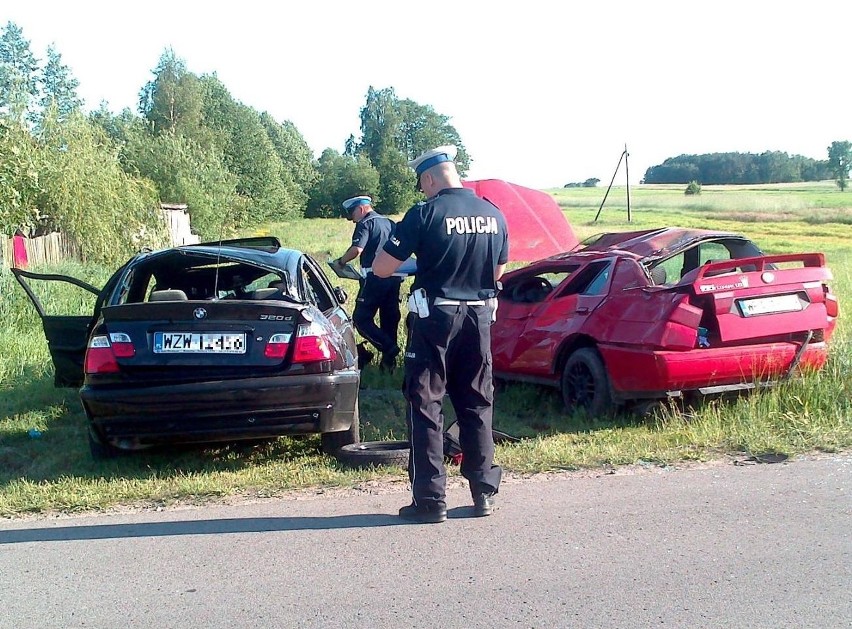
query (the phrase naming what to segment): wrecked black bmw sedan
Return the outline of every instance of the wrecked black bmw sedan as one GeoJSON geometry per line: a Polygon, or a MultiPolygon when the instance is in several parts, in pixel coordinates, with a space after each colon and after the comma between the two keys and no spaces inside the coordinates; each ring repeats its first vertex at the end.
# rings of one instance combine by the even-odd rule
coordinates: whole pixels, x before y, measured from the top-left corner
{"type": "Polygon", "coordinates": [[[114,273],[102,290],[69,276],[41,274],[12,269],[41,317],[54,366],[56,386],[80,386],[80,398],[89,422],[89,439],[92,455],[99,458],[158,444],[195,443],[271,438],[281,435],[321,433],[323,451],[330,453],[359,440],[358,394],[360,377],[352,321],[342,306],[347,297],[341,288],[333,287],[319,265],[307,254],[283,247],[275,237],[262,237],[183,246],[136,255],[114,273]],[[70,283],[97,295],[92,316],[48,316],[32,285],[39,281],[70,283]]]}

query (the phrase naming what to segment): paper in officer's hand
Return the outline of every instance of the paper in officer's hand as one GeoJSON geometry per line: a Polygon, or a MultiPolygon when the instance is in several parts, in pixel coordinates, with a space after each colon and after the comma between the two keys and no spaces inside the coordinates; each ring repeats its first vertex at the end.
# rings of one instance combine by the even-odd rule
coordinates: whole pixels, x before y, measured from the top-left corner
{"type": "Polygon", "coordinates": [[[327,264],[338,277],[346,279],[360,280],[361,276],[357,270],[350,264],[341,264],[338,259],[328,259],[327,264]]]}

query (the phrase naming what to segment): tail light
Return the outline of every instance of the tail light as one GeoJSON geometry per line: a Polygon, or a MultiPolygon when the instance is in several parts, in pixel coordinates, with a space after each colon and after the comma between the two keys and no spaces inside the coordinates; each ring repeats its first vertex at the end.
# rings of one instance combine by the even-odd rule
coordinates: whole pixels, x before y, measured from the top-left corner
{"type": "Polygon", "coordinates": [[[825,294],[825,300],[827,316],[835,318],[839,316],[839,305],[836,296],[832,293],[827,285],[823,285],[825,294]]]}
{"type": "Polygon", "coordinates": [[[279,359],[283,359],[287,353],[292,334],[278,333],[271,336],[264,349],[264,356],[268,358],[279,359]]]}
{"type": "Polygon", "coordinates": [[[323,328],[313,321],[312,323],[299,325],[296,333],[296,337],[293,362],[298,363],[312,362],[330,360],[335,356],[334,350],[327,337],[323,328]]]}
{"type": "Polygon", "coordinates": [[[135,349],[129,335],[120,332],[118,333],[111,333],[109,336],[110,345],[116,358],[132,358],[135,354],[135,349]]]}
{"type": "Polygon", "coordinates": [[[120,332],[107,335],[98,335],[91,337],[86,351],[84,363],[84,370],[86,374],[116,373],[120,369],[116,358],[132,358],[135,354],[135,349],[129,335],[120,332]]]}

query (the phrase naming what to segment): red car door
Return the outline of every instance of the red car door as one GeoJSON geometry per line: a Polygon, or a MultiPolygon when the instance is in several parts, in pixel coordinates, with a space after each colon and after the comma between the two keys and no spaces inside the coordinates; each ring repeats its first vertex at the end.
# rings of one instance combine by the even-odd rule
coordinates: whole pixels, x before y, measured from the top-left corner
{"type": "Polygon", "coordinates": [[[605,298],[609,283],[610,262],[599,260],[586,265],[568,264],[561,268],[549,268],[509,279],[498,309],[497,321],[492,328],[492,347],[495,371],[546,378],[552,377],[558,352],[564,341],[582,330],[587,318],[605,298]],[[556,287],[546,292],[537,290],[535,278],[559,276],[561,272],[563,279],[556,287]]]}

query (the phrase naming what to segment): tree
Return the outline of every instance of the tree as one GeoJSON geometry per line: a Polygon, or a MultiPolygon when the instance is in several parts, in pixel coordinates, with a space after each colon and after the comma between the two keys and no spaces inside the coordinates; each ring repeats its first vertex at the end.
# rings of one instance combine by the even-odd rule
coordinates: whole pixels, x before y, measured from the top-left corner
{"type": "Polygon", "coordinates": [[[0,118],[0,185],[0,233],[10,238],[18,228],[33,232],[40,222],[40,214],[37,208],[37,201],[40,191],[39,181],[38,146],[29,131],[18,122],[0,118]]]}
{"type": "Polygon", "coordinates": [[[285,187],[282,177],[283,165],[261,121],[260,114],[255,110],[234,100],[223,84],[214,76],[203,76],[204,93],[203,124],[210,131],[217,146],[221,147],[224,163],[227,169],[237,177],[237,192],[250,202],[250,220],[254,223],[266,220],[291,218],[301,213],[302,201],[293,197],[292,192],[285,187]]]}
{"type": "Polygon", "coordinates": [[[356,149],[356,153],[364,153],[375,165],[380,159],[382,154],[388,149],[401,150],[398,141],[400,134],[401,118],[396,97],[393,88],[378,90],[369,86],[365,104],[360,111],[361,127],[361,141],[356,149]]]}
{"type": "Polygon", "coordinates": [[[47,52],[47,62],[41,73],[40,79],[41,87],[41,95],[39,103],[41,111],[36,120],[37,125],[42,123],[46,111],[51,107],[56,107],[57,119],[60,123],[65,121],[71,113],[80,109],[82,102],[76,93],[79,83],[72,75],[69,67],[62,63],[62,57],[51,44],[47,52]]]}
{"type": "Polygon", "coordinates": [[[151,124],[155,132],[179,132],[190,137],[195,137],[202,118],[203,98],[203,89],[198,77],[187,71],[185,62],[177,57],[173,49],[167,49],[161,56],[157,67],[153,70],[154,78],[146,84],[140,92],[139,103],[139,111],[151,124]]]}
{"type": "Polygon", "coordinates": [[[839,188],[844,192],[848,184],[848,178],[850,170],[852,167],[852,144],[848,141],[834,141],[828,148],[828,164],[839,188]]]}
{"type": "Polygon", "coordinates": [[[318,161],[317,170],[319,179],[311,191],[306,213],[307,217],[330,217],[339,216],[338,209],[342,200],[355,196],[365,194],[373,197],[374,205],[380,202],[380,176],[366,155],[343,155],[330,148],[324,151],[318,161]]]}
{"type": "Polygon", "coordinates": [[[415,158],[427,150],[444,145],[455,145],[458,150],[455,160],[459,173],[464,179],[470,166],[470,159],[456,129],[449,123],[450,117],[437,113],[430,105],[422,105],[407,99],[398,102],[402,120],[400,128],[400,145],[407,162],[415,158]]]}
{"type": "Polygon", "coordinates": [[[408,166],[408,161],[404,155],[391,147],[386,147],[378,157],[378,161],[373,163],[380,176],[379,200],[375,207],[382,214],[396,214],[414,205],[422,197],[416,189],[416,178],[413,172],[408,166]]]}
{"type": "Polygon", "coordinates": [[[30,49],[30,42],[23,37],[22,30],[12,22],[8,22],[0,35],[0,112],[19,122],[23,122],[37,98],[38,92],[37,76],[38,64],[30,49]]]}
{"type": "Polygon", "coordinates": [[[137,127],[130,130],[122,150],[126,171],[133,172],[153,182],[157,189],[159,199],[163,202],[187,204],[193,228],[204,240],[214,240],[232,232],[246,221],[245,204],[239,202],[236,192],[236,177],[226,170],[220,154],[202,149],[190,139],[178,134],[167,133],[152,135],[137,127]]]}
{"type": "Polygon", "coordinates": [[[101,128],[115,145],[120,149],[128,140],[130,134],[135,132],[142,133],[150,128],[143,119],[136,115],[127,107],[118,114],[113,114],[108,108],[107,102],[102,101],[98,109],[89,114],[89,120],[96,126],[101,128]]]}
{"type": "MultiPolygon", "coordinates": [[[[381,203],[375,206],[379,211],[387,214],[401,211],[408,208],[420,197],[415,189],[416,177],[407,166],[407,162],[426,150],[443,144],[455,144],[458,148],[457,163],[461,176],[465,175],[469,166],[469,158],[456,130],[449,123],[449,118],[436,113],[431,107],[422,105],[410,100],[398,100],[392,87],[378,90],[371,86],[368,90],[365,106],[361,109],[361,141],[355,149],[355,154],[366,154],[380,174],[380,189],[381,203]]],[[[350,147],[347,143],[347,153],[350,147]]]]}
{"type": "Polygon", "coordinates": [[[762,154],[740,153],[733,152],[696,155],[682,155],[667,159],[661,164],[648,168],[643,179],[645,183],[686,183],[696,180],[708,185],[717,184],[738,184],[781,183],[803,181],[817,181],[828,177],[828,161],[819,161],[798,155],[791,156],[784,152],[774,151],[766,151],[762,154]]]}
{"type": "Polygon", "coordinates": [[[278,124],[266,111],[260,115],[260,121],[266,131],[275,151],[282,163],[281,178],[285,188],[300,214],[304,211],[308,196],[308,192],[315,183],[318,177],[313,161],[313,154],[307,143],[292,122],[288,121],[278,124]]]}
{"type": "Polygon", "coordinates": [[[344,155],[352,157],[356,155],[358,144],[353,134],[350,134],[345,143],[344,155]]]}

